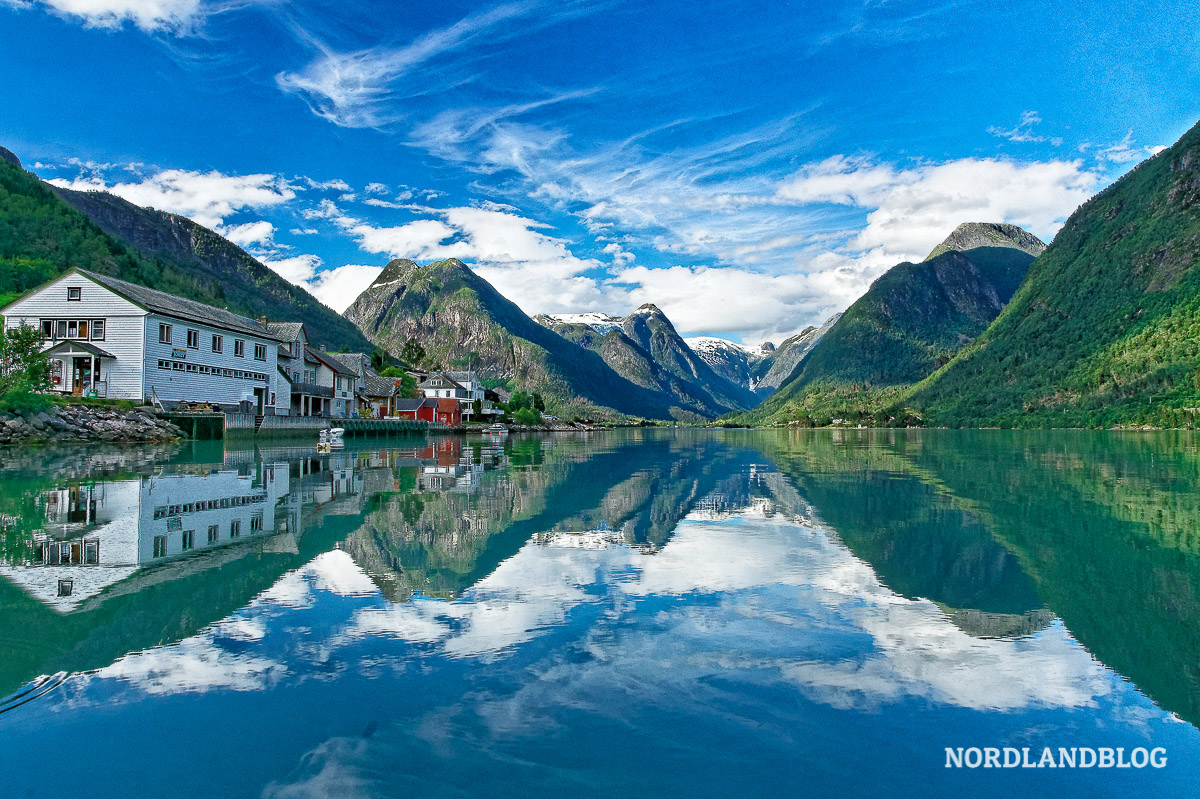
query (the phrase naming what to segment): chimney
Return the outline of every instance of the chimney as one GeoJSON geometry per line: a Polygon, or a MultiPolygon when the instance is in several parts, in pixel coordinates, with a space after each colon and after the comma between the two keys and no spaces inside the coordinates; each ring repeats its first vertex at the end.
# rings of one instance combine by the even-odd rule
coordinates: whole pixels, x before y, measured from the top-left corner
{"type": "Polygon", "coordinates": [[[265,327],[268,323],[268,316],[261,316],[257,318],[258,322],[265,327]]]}
{"type": "Polygon", "coordinates": [[[326,352],[326,347],[323,343],[322,345],[319,345],[319,349],[322,353],[326,352]]]}

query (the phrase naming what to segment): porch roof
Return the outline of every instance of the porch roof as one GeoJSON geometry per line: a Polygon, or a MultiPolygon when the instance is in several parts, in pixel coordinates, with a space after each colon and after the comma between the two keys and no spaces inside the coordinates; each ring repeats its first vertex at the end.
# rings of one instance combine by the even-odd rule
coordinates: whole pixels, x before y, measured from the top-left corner
{"type": "Polygon", "coordinates": [[[116,359],[114,355],[86,341],[80,340],[64,340],[44,351],[48,355],[87,354],[102,358],[116,359]]]}

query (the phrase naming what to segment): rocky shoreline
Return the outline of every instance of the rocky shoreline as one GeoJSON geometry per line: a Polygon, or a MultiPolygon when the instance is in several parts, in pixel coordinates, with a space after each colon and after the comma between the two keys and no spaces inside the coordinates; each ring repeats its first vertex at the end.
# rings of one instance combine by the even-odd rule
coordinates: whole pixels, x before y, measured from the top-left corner
{"type": "Polygon", "coordinates": [[[41,411],[21,413],[0,412],[0,445],[35,443],[87,442],[136,443],[156,443],[176,440],[183,437],[183,431],[172,423],[156,417],[151,409],[142,407],[126,411],[114,407],[79,405],[59,405],[41,411]]]}

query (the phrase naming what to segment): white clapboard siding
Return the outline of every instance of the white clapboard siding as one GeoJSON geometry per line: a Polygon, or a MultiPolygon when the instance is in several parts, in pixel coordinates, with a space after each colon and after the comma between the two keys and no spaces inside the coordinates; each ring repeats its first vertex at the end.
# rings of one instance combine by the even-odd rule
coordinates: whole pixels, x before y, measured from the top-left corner
{"type": "Polygon", "coordinates": [[[142,374],[144,318],[148,312],[79,273],[69,273],[28,296],[18,300],[5,309],[5,325],[10,328],[25,324],[40,327],[41,319],[105,319],[105,335],[103,340],[91,340],[93,345],[115,356],[115,361],[104,359],[99,379],[107,382],[107,397],[140,400],[143,396],[142,374]],[[67,301],[68,287],[80,288],[81,300],[67,301]]]}
{"type": "Polygon", "coordinates": [[[168,401],[201,401],[225,404],[235,404],[244,400],[255,401],[254,389],[263,388],[267,391],[266,403],[270,402],[269,395],[275,382],[278,349],[276,341],[155,314],[145,316],[145,390],[148,394],[152,388],[160,400],[168,401]],[[249,371],[266,375],[265,381],[159,368],[159,360],[200,365],[216,368],[249,371]],[[159,343],[159,324],[172,325],[172,343],[159,343]],[[198,348],[187,348],[187,330],[197,330],[199,337],[198,348]],[[266,349],[266,360],[255,360],[254,355],[255,344],[263,344],[266,349]],[[222,351],[216,354],[212,349],[212,338],[214,334],[222,337],[222,351]],[[235,340],[245,341],[244,357],[235,357],[235,340]]]}

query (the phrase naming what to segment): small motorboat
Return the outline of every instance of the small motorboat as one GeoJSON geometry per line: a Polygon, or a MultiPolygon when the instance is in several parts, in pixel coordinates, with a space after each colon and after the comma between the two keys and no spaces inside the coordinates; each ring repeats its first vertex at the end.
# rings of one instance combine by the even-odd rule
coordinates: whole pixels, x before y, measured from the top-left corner
{"type": "Polygon", "coordinates": [[[483,433],[490,436],[503,436],[509,433],[508,427],[499,423],[495,423],[484,428],[483,433]]]}

